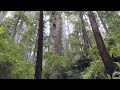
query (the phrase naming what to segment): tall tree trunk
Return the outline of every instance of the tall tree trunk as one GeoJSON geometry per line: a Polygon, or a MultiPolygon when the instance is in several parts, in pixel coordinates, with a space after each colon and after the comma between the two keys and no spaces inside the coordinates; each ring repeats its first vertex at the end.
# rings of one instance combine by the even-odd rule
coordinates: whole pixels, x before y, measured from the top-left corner
{"type": "Polygon", "coordinates": [[[0,24],[2,22],[7,13],[7,11],[0,11],[0,24]]]}
{"type": "Polygon", "coordinates": [[[36,66],[34,79],[41,79],[42,75],[42,61],[43,47],[43,11],[40,11],[40,15],[39,18],[40,16],[39,23],[38,36],[38,43],[37,56],[36,66]]]}
{"type": "Polygon", "coordinates": [[[85,25],[88,29],[85,30],[88,30],[87,34],[88,32],[88,36],[89,38],[88,37],[89,43],[89,47],[92,47],[92,45],[89,35],[90,37],[90,31],[92,30],[90,25],[89,25],[88,21],[89,17],[87,20],[87,16],[85,12],[85,20],[84,18],[85,22],[84,21],[85,25]]]}
{"type": "Polygon", "coordinates": [[[35,47],[33,53],[33,60],[35,60],[35,56],[37,45],[37,40],[38,42],[37,38],[35,42],[35,47]]]}
{"type": "Polygon", "coordinates": [[[14,38],[15,43],[18,43],[19,37],[22,31],[23,25],[23,18],[22,18],[19,25],[18,30],[16,33],[15,37],[14,38]]]}
{"type": "Polygon", "coordinates": [[[56,28],[55,29],[56,25],[55,20],[56,20],[55,15],[55,11],[53,11],[51,12],[50,21],[50,50],[56,52],[54,48],[55,48],[55,39],[57,38],[55,34],[56,28]]]}
{"type": "Polygon", "coordinates": [[[17,30],[17,28],[18,24],[21,17],[22,16],[18,16],[18,17],[12,29],[11,37],[13,40],[16,34],[17,30]]]}
{"type": "Polygon", "coordinates": [[[85,51],[90,47],[90,43],[87,32],[85,26],[84,20],[83,19],[83,15],[81,11],[80,14],[80,18],[82,26],[82,30],[84,43],[84,51],[85,51]]]}
{"type": "Polygon", "coordinates": [[[89,18],[92,28],[95,40],[99,51],[99,53],[101,57],[103,62],[106,69],[106,73],[109,73],[112,77],[112,73],[114,72],[115,67],[113,63],[112,64],[112,60],[106,47],[104,43],[99,30],[98,27],[94,14],[92,11],[88,11],[88,14],[89,18]]]}
{"type": "MultiPolygon", "coordinates": [[[[68,19],[69,20],[68,16],[67,15],[67,21],[66,19],[67,24],[67,28],[68,36],[70,35],[69,23],[68,19]]],[[[70,43],[69,41],[67,46],[70,50],[71,46],[70,43]]]]}
{"type": "Polygon", "coordinates": [[[22,14],[20,24],[18,26],[18,30],[15,35],[14,39],[15,43],[18,43],[21,32],[22,34],[23,29],[24,19],[24,15],[25,11],[24,11],[20,14],[22,14]]]}
{"type": "Polygon", "coordinates": [[[102,24],[106,32],[107,37],[108,36],[111,36],[110,32],[109,32],[103,19],[102,20],[101,12],[99,11],[97,11],[98,17],[99,17],[102,24]]]}
{"type": "Polygon", "coordinates": [[[63,46],[64,50],[63,51],[64,55],[66,55],[67,47],[68,49],[67,44],[67,38],[65,26],[65,15],[63,10],[62,13],[62,20],[63,24],[62,22],[63,32],[62,34],[63,38],[63,46]]]}
{"type": "Polygon", "coordinates": [[[59,30],[57,30],[58,32],[57,36],[58,35],[57,43],[59,47],[58,49],[57,47],[58,52],[58,55],[62,55],[62,29],[63,31],[62,24],[62,19],[61,14],[63,13],[59,12],[57,14],[58,19],[57,24],[57,28],[55,28],[59,30]]]}
{"type": "Polygon", "coordinates": [[[48,37],[48,53],[50,50],[50,34],[48,37]]]}
{"type": "Polygon", "coordinates": [[[52,11],[51,18],[51,20],[50,25],[51,23],[50,28],[50,38],[51,46],[50,46],[52,50],[53,50],[55,54],[60,55],[62,54],[61,50],[62,52],[62,39],[61,41],[62,36],[61,38],[62,33],[61,20],[61,13],[58,11],[52,11]]]}

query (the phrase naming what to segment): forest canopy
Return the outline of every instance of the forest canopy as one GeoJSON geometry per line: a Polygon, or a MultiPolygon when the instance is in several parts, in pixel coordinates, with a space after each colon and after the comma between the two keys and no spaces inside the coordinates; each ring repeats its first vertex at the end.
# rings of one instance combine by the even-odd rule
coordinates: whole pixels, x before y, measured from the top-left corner
{"type": "Polygon", "coordinates": [[[0,11],[0,79],[120,79],[120,29],[120,11],[0,11]]]}

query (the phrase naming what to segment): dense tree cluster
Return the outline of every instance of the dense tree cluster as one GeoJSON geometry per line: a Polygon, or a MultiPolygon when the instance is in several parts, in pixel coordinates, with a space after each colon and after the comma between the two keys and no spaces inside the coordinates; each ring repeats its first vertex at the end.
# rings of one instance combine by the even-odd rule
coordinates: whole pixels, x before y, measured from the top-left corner
{"type": "Polygon", "coordinates": [[[120,30],[119,32],[120,26],[120,17],[119,11],[0,11],[0,79],[120,79],[120,30]]]}

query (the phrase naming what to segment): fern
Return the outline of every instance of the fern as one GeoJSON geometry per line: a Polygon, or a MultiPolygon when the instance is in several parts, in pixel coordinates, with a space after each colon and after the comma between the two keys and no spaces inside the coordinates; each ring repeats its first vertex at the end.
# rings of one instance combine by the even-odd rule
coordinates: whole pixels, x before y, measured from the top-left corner
{"type": "Polygon", "coordinates": [[[120,67],[120,63],[118,62],[112,62],[115,63],[118,67],[119,69],[120,67]]]}
{"type": "Polygon", "coordinates": [[[107,79],[111,79],[111,77],[108,73],[107,75],[107,79]]]}

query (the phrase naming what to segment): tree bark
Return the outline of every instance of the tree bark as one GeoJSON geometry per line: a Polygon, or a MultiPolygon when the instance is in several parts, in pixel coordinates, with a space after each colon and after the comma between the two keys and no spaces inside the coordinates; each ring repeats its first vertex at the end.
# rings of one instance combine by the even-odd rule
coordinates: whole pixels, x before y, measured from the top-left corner
{"type": "Polygon", "coordinates": [[[90,47],[89,42],[90,42],[88,36],[85,26],[83,18],[83,15],[81,11],[80,14],[80,18],[82,26],[82,30],[84,43],[84,51],[85,51],[90,47]]]}
{"type": "Polygon", "coordinates": [[[11,35],[11,36],[13,40],[16,34],[17,30],[17,28],[18,24],[21,17],[22,16],[18,16],[18,17],[13,27],[11,35]]]}
{"type": "Polygon", "coordinates": [[[18,31],[17,31],[14,39],[15,43],[18,43],[19,38],[21,31],[22,33],[23,24],[24,20],[23,22],[23,18],[22,16],[18,29],[18,31]]]}
{"type": "Polygon", "coordinates": [[[57,55],[62,55],[62,51],[61,53],[62,47],[62,39],[61,41],[62,36],[61,38],[62,33],[61,20],[61,13],[57,11],[52,11],[52,13],[50,19],[51,20],[50,25],[51,23],[50,28],[50,43],[51,43],[50,47],[52,51],[55,51],[53,52],[57,55]]]}
{"type": "Polygon", "coordinates": [[[40,11],[40,15],[39,18],[40,16],[39,23],[38,36],[38,43],[37,56],[36,66],[34,79],[41,79],[42,75],[42,61],[43,47],[43,11],[40,11]]]}
{"type": "Polygon", "coordinates": [[[35,42],[35,47],[33,53],[33,59],[34,61],[36,57],[35,56],[37,45],[37,40],[38,42],[37,38],[35,42]]]}
{"type": "Polygon", "coordinates": [[[59,29],[57,30],[58,32],[57,36],[58,35],[57,43],[59,47],[58,49],[57,47],[58,55],[60,55],[61,57],[62,53],[62,29],[63,31],[62,24],[63,24],[62,21],[61,13],[60,10],[57,14],[58,20],[57,24],[57,28],[55,29],[59,29]]]}
{"type": "Polygon", "coordinates": [[[50,50],[50,34],[48,37],[48,53],[50,50]]]}
{"type": "Polygon", "coordinates": [[[85,24],[87,28],[88,26],[88,29],[85,29],[89,31],[88,33],[89,41],[89,47],[93,47],[92,46],[91,40],[89,36],[90,36],[90,32],[92,29],[88,22],[87,16],[85,12],[85,24]]]}
{"type": "Polygon", "coordinates": [[[65,15],[63,10],[62,12],[62,20],[63,24],[62,22],[63,32],[62,34],[63,38],[63,47],[64,49],[63,52],[65,56],[67,52],[67,47],[68,49],[67,44],[67,38],[65,26],[65,15]]]}
{"type": "Polygon", "coordinates": [[[103,41],[102,37],[98,28],[98,26],[93,12],[92,11],[88,11],[88,15],[92,28],[95,40],[99,51],[99,53],[101,57],[105,67],[106,71],[105,76],[107,72],[109,74],[112,76],[112,74],[114,71],[115,67],[113,63],[112,64],[112,60],[106,47],[104,42],[103,41]]]}
{"type": "Polygon", "coordinates": [[[111,35],[107,28],[105,23],[102,18],[101,13],[100,11],[97,11],[98,17],[99,17],[102,24],[106,32],[107,37],[108,36],[112,36],[111,35]]]}
{"type": "Polygon", "coordinates": [[[7,13],[7,11],[0,11],[0,24],[2,22],[7,13]]]}
{"type": "MultiPolygon", "coordinates": [[[[68,16],[65,17],[67,17],[66,24],[67,22],[67,27],[68,37],[70,34],[69,23],[68,19],[69,20],[68,16]]],[[[67,49],[71,49],[71,46],[69,41],[66,43],[68,43],[67,47],[69,48],[67,49]]]]}

